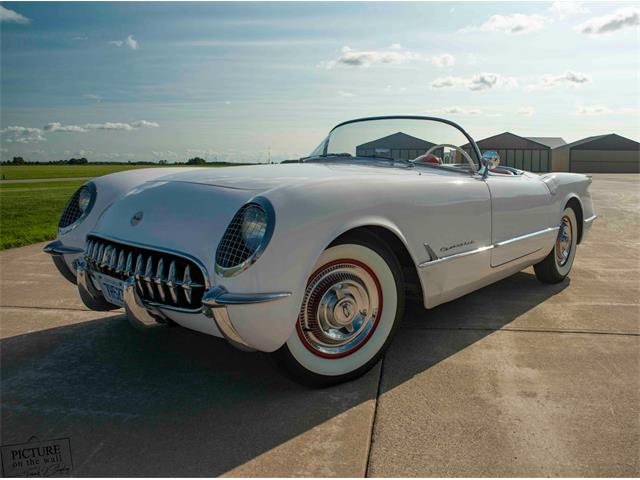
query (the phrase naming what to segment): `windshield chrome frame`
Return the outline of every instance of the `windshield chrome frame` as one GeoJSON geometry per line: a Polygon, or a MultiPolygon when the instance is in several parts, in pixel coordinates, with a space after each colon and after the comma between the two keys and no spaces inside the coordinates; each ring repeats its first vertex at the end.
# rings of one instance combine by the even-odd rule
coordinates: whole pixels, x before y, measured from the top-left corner
{"type": "Polygon", "coordinates": [[[401,115],[397,115],[395,116],[384,116],[364,117],[350,120],[340,123],[332,128],[324,141],[323,156],[327,156],[327,150],[329,141],[334,130],[349,124],[368,121],[387,120],[422,120],[440,122],[451,126],[455,128],[463,134],[473,149],[479,161],[479,169],[471,174],[476,174],[481,175],[484,180],[487,176],[488,170],[483,162],[482,156],[479,148],[474,140],[461,126],[454,122],[443,118],[427,116],[401,115]]]}

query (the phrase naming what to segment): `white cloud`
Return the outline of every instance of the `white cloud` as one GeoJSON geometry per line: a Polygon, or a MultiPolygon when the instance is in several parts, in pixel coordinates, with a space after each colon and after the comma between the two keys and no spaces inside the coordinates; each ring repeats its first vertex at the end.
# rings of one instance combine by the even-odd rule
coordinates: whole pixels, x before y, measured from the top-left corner
{"type": "Polygon", "coordinates": [[[51,122],[44,126],[44,131],[51,132],[84,132],[89,131],[85,128],[80,126],[74,125],[63,125],[58,122],[51,122]]]}
{"type": "Polygon", "coordinates": [[[454,115],[469,116],[480,115],[484,112],[481,109],[473,107],[466,107],[450,106],[452,107],[447,107],[432,109],[428,110],[427,113],[435,115],[454,115]]]}
{"type": "Polygon", "coordinates": [[[129,35],[125,40],[112,40],[107,42],[108,44],[113,45],[119,47],[126,46],[133,50],[137,50],[139,47],[139,43],[134,39],[133,35],[129,35]]]}
{"type": "Polygon", "coordinates": [[[431,83],[431,87],[436,89],[447,88],[466,88],[473,91],[489,90],[495,87],[499,88],[506,87],[514,87],[518,86],[516,78],[503,76],[495,73],[481,73],[467,78],[450,76],[437,78],[431,83]]]}
{"type": "Polygon", "coordinates": [[[561,19],[570,16],[574,15],[578,15],[590,13],[590,11],[584,4],[584,2],[578,1],[554,1],[552,5],[549,10],[554,14],[555,14],[561,19]]]}
{"type": "Polygon", "coordinates": [[[128,47],[134,50],[138,49],[139,47],[138,43],[134,38],[132,35],[129,35],[125,41],[128,47]]]}
{"type": "Polygon", "coordinates": [[[636,116],[640,114],[640,109],[631,107],[613,108],[601,105],[578,105],[576,109],[576,114],[581,115],[591,116],[604,115],[631,115],[636,116]]]}
{"type": "Polygon", "coordinates": [[[355,50],[348,46],[343,47],[340,56],[335,60],[323,61],[318,66],[322,68],[332,69],[340,65],[366,68],[376,64],[399,64],[420,58],[419,54],[404,49],[398,44],[393,44],[388,49],[379,51],[373,50],[368,51],[360,50],[355,50]]]}
{"type": "Polygon", "coordinates": [[[86,99],[94,100],[97,102],[95,103],[100,103],[102,101],[102,97],[98,95],[94,94],[83,94],[82,97],[86,99]]]}
{"type": "Polygon", "coordinates": [[[0,23],[13,23],[24,24],[28,24],[32,21],[30,19],[20,14],[13,10],[8,9],[0,5],[0,23]]]}
{"type": "Polygon", "coordinates": [[[522,14],[502,15],[498,14],[492,16],[481,25],[464,28],[460,31],[464,33],[473,32],[501,32],[509,34],[521,34],[533,32],[542,29],[550,20],[548,17],[536,14],[526,15],[528,14],[522,14]]]}
{"type": "Polygon", "coordinates": [[[347,91],[340,90],[336,93],[341,97],[354,97],[355,95],[354,93],[347,91]]]}
{"type": "Polygon", "coordinates": [[[571,88],[580,86],[591,82],[591,78],[589,75],[577,72],[568,69],[566,72],[557,75],[547,74],[542,76],[539,83],[532,85],[527,88],[528,90],[545,89],[560,87],[569,87],[571,88]]]}
{"type": "Polygon", "coordinates": [[[627,29],[636,29],[640,28],[640,8],[634,7],[617,9],[613,14],[593,18],[575,27],[575,29],[581,33],[594,36],[598,36],[610,34],[617,31],[627,29]]]}
{"type": "Polygon", "coordinates": [[[526,116],[532,116],[535,112],[535,111],[534,107],[529,106],[527,107],[522,107],[517,110],[517,114],[519,115],[526,116]]]}
{"type": "Polygon", "coordinates": [[[160,126],[158,123],[144,120],[141,120],[130,123],[119,123],[115,122],[95,123],[80,125],[63,125],[59,122],[52,122],[44,126],[44,130],[50,132],[67,132],[84,133],[93,130],[117,130],[130,131],[142,128],[156,128],[160,126]]]}
{"type": "Polygon", "coordinates": [[[455,65],[455,57],[450,54],[442,54],[440,55],[436,55],[431,58],[431,63],[437,67],[447,67],[455,65]]]}
{"type": "Polygon", "coordinates": [[[0,131],[2,135],[2,140],[7,143],[20,143],[24,144],[41,142],[46,140],[41,129],[21,126],[8,126],[0,131]]]}
{"type": "Polygon", "coordinates": [[[337,59],[331,60],[323,61],[318,64],[318,68],[332,69],[338,66],[345,66],[366,68],[376,64],[401,64],[416,61],[430,62],[437,67],[447,67],[455,64],[455,59],[453,55],[446,53],[430,57],[423,54],[405,49],[399,43],[395,43],[386,49],[380,50],[357,50],[347,46],[343,47],[340,54],[337,59]]]}

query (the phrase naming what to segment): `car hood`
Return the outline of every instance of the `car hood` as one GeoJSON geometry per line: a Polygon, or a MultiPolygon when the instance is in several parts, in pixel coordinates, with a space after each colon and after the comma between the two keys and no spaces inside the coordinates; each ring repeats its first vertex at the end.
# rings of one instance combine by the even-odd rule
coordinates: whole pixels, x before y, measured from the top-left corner
{"type": "Polygon", "coordinates": [[[306,183],[330,180],[350,181],[355,178],[372,177],[406,176],[413,177],[426,174],[441,175],[456,175],[455,173],[427,168],[392,165],[388,162],[382,161],[368,161],[367,163],[361,162],[309,163],[241,166],[236,167],[216,168],[205,167],[181,172],[162,177],[162,181],[186,182],[241,190],[264,191],[283,186],[298,186],[306,183]]]}

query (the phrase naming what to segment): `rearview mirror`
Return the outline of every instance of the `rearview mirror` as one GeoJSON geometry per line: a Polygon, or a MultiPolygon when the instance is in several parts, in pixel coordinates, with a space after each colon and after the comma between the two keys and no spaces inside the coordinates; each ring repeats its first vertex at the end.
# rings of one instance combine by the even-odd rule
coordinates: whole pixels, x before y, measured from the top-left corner
{"type": "Polygon", "coordinates": [[[500,159],[499,154],[493,150],[489,150],[482,153],[482,158],[485,164],[489,170],[496,168],[500,163],[500,159]]]}

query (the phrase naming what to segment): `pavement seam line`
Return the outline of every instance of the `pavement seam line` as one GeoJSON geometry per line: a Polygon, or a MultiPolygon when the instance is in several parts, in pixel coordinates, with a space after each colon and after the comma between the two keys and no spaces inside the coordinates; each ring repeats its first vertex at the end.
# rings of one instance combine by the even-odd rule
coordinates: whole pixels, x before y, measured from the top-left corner
{"type": "Polygon", "coordinates": [[[51,307],[29,306],[24,306],[4,305],[0,305],[0,308],[6,308],[23,309],[30,310],[28,309],[45,310],[52,310],[73,311],[88,312],[92,312],[95,310],[77,308],[61,307],[51,307]]]}
{"type": "Polygon", "coordinates": [[[371,458],[374,436],[375,427],[377,416],[378,404],[381,392],[381,388],[383,373],[384,361],[386,354],[384,354],[380,361],[380,370],[377,387],[373,415],[371,425],[369,441],[366,463],[365,467],[364,478],[369,478],[369,469],[371,458]]]}
{"type": "Polygon", "coordinates": [[[508,332],[537,333],[548,333],[571,334],[609,335],[616,336],[640,336],[640,333],[626,332],[617,332],[586,330],[569,330],[547,329],[536,329],[514,328],[494,328],[472,327],[413,327],[409,326],[405,328],[413,330],[431,330],[454,331],[458,331],[462,330],[469,331],[491,331],[495,332],[504,331],[508,332]]]}

